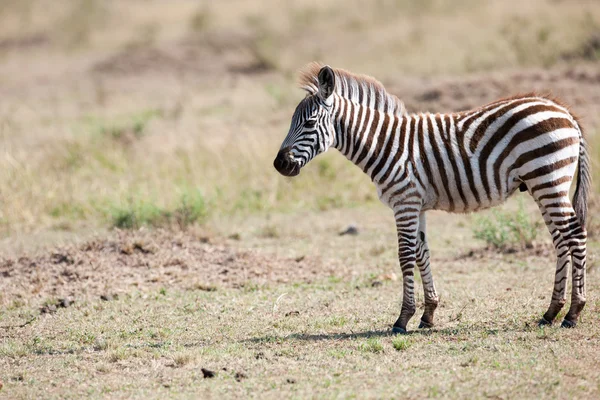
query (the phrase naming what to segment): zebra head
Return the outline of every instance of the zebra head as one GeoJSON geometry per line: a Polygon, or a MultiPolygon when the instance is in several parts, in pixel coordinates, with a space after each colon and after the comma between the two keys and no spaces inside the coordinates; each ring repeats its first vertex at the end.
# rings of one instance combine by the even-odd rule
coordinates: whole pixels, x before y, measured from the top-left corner
{"type": "Polygon", "coordinates": [[[299,174],[301,168],[317,155],[325,151],[332,145],[335,135],[332,119],[333,101],[333,95],[335,84],[335,74],[329,66],[325,66],[320,69],[318,76],[318,86],[313,90],[308,89],[310,93],[298,105],[293,115],[289,131],[274,161],[274,168],[284,176],[295,176],[299,174]]]}

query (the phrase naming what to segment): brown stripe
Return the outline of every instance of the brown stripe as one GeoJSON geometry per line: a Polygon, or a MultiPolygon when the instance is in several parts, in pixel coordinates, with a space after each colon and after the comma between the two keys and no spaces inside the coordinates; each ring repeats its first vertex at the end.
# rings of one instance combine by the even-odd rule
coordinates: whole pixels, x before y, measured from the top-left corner
{"type": "MultiPolygon", "coordinates": [[[[439,196],[438,189],[433,179],[431,168],[427,154],[424,147],[425,137],[425,119],[428,118],[424,115],[419,115],[422,119],[423,123],[423,127],[420,133],[417,137],[419,148],[420,156],[423,160],[422,164],[428,179],[428,183],[433,189],[435,193],[436,199],[436,203],[439,196]]],[[[415,127],[418,131],[419,125],[417,122],[415,127]]]]}
{"type": "MultiPolygon", "coordinates": [[[[441,132],[441,136],[447,151],[449,161],[452,167],[454,175],[454,183],[457,189],[465,208],[467,207],[467,203],[466,198],[462,189],[461,180],[457,163],[452,145],[452,140],[450,137],[450,120],[449,116],[445,115],[443,117],[445,122],[445,129],[441,132]]],[[[443,126],[440,121],[438,125],[441,130],[443,126]]],[[[435,118],[440,118],[439,113],[435,118]]]]}
{"type": "MultiPolygon", "coordinates": [[[[471,160],[467,154],[465,145],[464,141],[458,143],[458,146],[461,160],[463,160],[463,164],[469,187],[470,192],[475,199],[475,203],[476,205],[480,204],[480,198],[475,186],[473,170],[472,169],[471,160]]],[[[453,121],[456,136],[458,128],[457,126],[457,122],[453,121]]],[[[468,204],[466,202],[465,207],[467,208],[468,204]]]]}
{"type": "MultiPolygon", "coordinates": [[[[402,118],[400,122],[401,122],[399,129],[397,134],[399,135],[398,148],[395,153],[393,159],[388,168],[383,175],[380,180],[381,182],[385,182],[389,177],[392,171],[394,166],[398,163],[403,151],[403,139],[406,133],[406,129],[407,123],[406,118],[402,118]]],[[[385,165],[385,160],[381,159],[382,167],[385,165]]],[[[393,142],[390,142],[390,147],[389,151],[391,152],[391,147],[393,142]]],[[[412,152],[409,150],[409,154],[412,152]]]]}
{"type": "Polygon", "coordinates": [[[420,177],[418,170],[416,167],[415,158],[414,160],[415,150],[414,152],[415,147],[414,142],[417,135],[416,129],[418,129],[417,127],[416,118],[411,117],[410,124],[410,131],[408,139],[407,149],[409,156],[409,161],[413,171],[414,176],[417,180],[420,186],[424,187],[423,181],[420,177]]]}
{"type": "MultiPolygon", "coordinates": [[[[407,169],[405,168],[400,176],[393,179],[387,184],[385,188],[382,189],[382,194],[388,192],[393,186],[399,182],[401,182],[407,178],[407,169]]],[[[400,188],[390,195],[393,196],[399,194],[402,192],[411,188],[410,185],[404,185],[406,186],[400,188]]]]}
{"type": "Polygon", "coordinates": [[[361,117],[366,108],[365,106],[355,104],[351,102],[351,108],[353,109],[352,116],[354,113],[355,108],[358,111],[356,116],[356,120],[353,122],[357,125],[353,126],[350,126],[349,133],[348,144],[348,148],[346,152],[346,156],[350,156],[351,152],[354,151],[356,144],[356,138],[358,134],[359,130],[361,126],[361,117]]]}
{"type": "MultiPolygon", "coordinates": [[[[537,185],[530,189],[533,194],[537,191],[546,189],[554,187],[570,181],[572,180],[572,177],[568,176],[564,176],[556,180],[537,185]]],[[[548,215],[552,216],[553,212],[548,215]]]]}
{"type": "MultiPolygon", "coordinates": [[[[384,118],[382,125],[382,130],[378,131],[379,120],[380,118],[381,112],[374,111],[374,118],[370,128],[367,133],[366,142],[360,155],[356,163],[358,165],[363,161],[368,154],[373,144],[375,137],[384,135],[386,131],[389,118],[387,114],[383,114],[384,118]]],[[[382,146],[378,141],[376,146],[382,146]]]]}
{"type": "Polygon", "coordinates": [[[448,178],[445,170],[445,166],[442,155],[442,149],[438,145],[430,115],[427,116],[428,132],[429,140],[432,146],[432,151],[435,159],[442,183],[443,189],[445,190],[446,196],[449,202],[449,211],[454,211],[454,201],[451,194],[449,187],[448,178]]]}
{"type": "MultiPolygon", "coordinates": [[[[387,126],[389,123],[390,117],[393,121],[392,126],[389,134],[386,136],[387,142],[378,142],[382,144],[379,146],[378,143],[378,148],[369,161],[366,166],[366,170],[368,171],[377,159],[379,154],[383,151],[383,153],[378,163],[373,169],[372,178],[378,174],[381,164],[385,165],[385,163],[389,158],[389,154],[391,150],[396,133],[396,129],[399,118],[395,116],[391,116],[385,120],[381,130],[381,134],[385,135],[387,130],[387,126]]],[[[401,144],[398,145],[402,148],[401,144]]]]}
{"type": "Polygon", "coordinates": [[[488,158],[501,139],[519,122],[523,119],[540,112],[545,111],[563,111],[550,105],[541,104],[543,105],[535,105],[515,113],[509,117],[499,129],[497,129],[487,141],[479,156],[479,171],[484,191],[491,202],[491,196],[490,189],[487,177],[487,172],[486,167],[488,158]]]}
{"type": "MultiPolygon", "coordinates": [[[[461,127],[461,132],[467,132],[472,123],[484,114],[494,108],[499,106],[503,103],[509,103],[509,100],[499,101],[491,103],[471,111],[473,113],[463,118],[464,121],[461,127]]],[[[470,110],[466,113],[471,112],[470,110]]]]}
{"type": "MultiPolygon", "coordinates": [[[[493,167],[494,175],[494,182],[499,193],[500,191],[500,167],[503,162],[516,147],[520,144],[536,138],[540,136],[554,131],[557,129],[572,127],[571,121],[563,118],[550,118],[528,127],[515,135],[501,153],[496,160],[493,167]]],[[[517,169],[531,160],[545,157],[570,145],[578,142],[578,138],[572,137],[547,144],[543,146],[521,154],[514,163],[513,168],[517,169]]]]}
{"type": "Polygon", "coordinates": [[[525,181],[549,174],[555,170],[562,168],[571,164],[577,161],[579,157],[568,157],[570,158],[563,159],[551,164],[548,164],[534,170],[522,176],[521,175],[521,179],[525,181]]]}
{"type": "Polygon", "coordinates": [[[351,121],[353,113],[352,110],[352,102],[348,100],[344,100],[344,108],[342,118],[339,124],[346,133],[345,135],[341,135],[344,137],[344,144],[341,148],[342,154],[346,155],[351,142],[350,140],[351,134],[350,129],[351,125],[345,125],[347,121],[351,121]]]}
{"type": "MultiPolygon", "coordinates": [[[[469,145],[471,153],[474,153],[479,143],[484,136],[486,132],[490,125],[497,121],[502,115],[520,105],[531,102],[533,101],[530,99],[526,99],[517,101],[503,105],[502,107],[492,114],[488,115],[478,126],[475,130],[471,138],[469,145]]],[[[462,130],[466,133],[468,131],[462,130]]]]}
{"type": "Polygon", "coordinates": [[[344,143],[340,145],[340,151],[345,155],[348,150],[345,146],[348,146],[348,137],[350,136],[348,133],[348,128],[346,125],[348,112],[350,101],[343,99],[340,103],[340,109],[344,108],[343,109],[340,116],[338,121],[338,125],[342,131],[346,132],[346,135],[341,135],[343,139],[344,143]]]}
{"type": "Polygon", "coordinates": [[[363,92],[363,87],[362,83],[358,83],[358,102],[359,104],[363,104],[364,93],[363,92]]]}
{"type": "MultiPolygon", "coordinates": [[[[360,117],[363,111],[365,114],[364,120],[359,125],[354,135],[354,139],[353,143],[354,145],[350,159],[353,161],[360,147],[362,136],[367,134],[366,130],[369,122],[371,111],[370,107],[365,106],[361,106],[363,107],[359,107],[359,115],[360,117]]],[[[361,121],[362,117],[357,120],[361,121]]]]}

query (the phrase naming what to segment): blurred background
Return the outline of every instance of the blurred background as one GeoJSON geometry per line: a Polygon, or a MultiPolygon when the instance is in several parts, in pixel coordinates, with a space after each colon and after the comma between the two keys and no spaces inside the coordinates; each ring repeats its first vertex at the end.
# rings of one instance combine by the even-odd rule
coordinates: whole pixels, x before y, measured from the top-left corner
{"type": "Polygon", "coordinates": [[[124,0],[3,0],[0,9],[0,234],[5,249],[20,239],[24,242],[115,227],[134,228],[145,226],[214,226],[231,217],[278,212],[316,211],[378,203],[371,181],[336,152],[318,157],[296,180],[282,178],[272,167],[272,161],[286,133],[293,110],[304,94],[295,85],[296,70],[313,60],[376,77],[405,102],[409,111],[454,111],[473,107],[503,96],[535,90],[560,96],[580,115],[591,141],[597,169],[600,116],[600,2],[592,0],[479,1],[341,0],[258,1],[124,0]]]}

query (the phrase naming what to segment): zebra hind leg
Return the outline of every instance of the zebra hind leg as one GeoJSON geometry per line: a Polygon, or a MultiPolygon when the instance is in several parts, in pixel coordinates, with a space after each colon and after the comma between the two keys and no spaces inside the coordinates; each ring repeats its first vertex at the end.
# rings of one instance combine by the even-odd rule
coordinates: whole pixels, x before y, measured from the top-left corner
{"type": "Polygon", "coordinates": [[[567,244],[562,238],[561,234],[552,221],[547,211],[542,204],[538,202],[538,205],[548,229],[551,235],[556,252],[557,258],[554,287],[549,308],[539,322],[540,326],[552,324],[556,316],[563,307],[566,302],[566,294],[567,282],[570,260],[570,253],[567,244]]]}
{"type": "Polygon", "coordinates": [[[561,325],[562,327],[569,328],[575,327],[577,323],[579,316],[585,305],[586,301],[585,285],[586,275],[586,250],[587,232],[581,225],[578,217],[572,211],[566,219],[568,221],[569,233],[566,235],[568,240],[572,263],[572,288],[570,308],[561,325]]]}
{"type": "Polygon", "coordinates": [[[419,220],[419,232],[417,241],[416,262],[420,273],[424,291],[424,299],[425,307],[420,323],[419,328],[430,328],[434,326],[434,312],[438,305],[439,299],[434,283],[433,276],[431,272],[430,261],[430,255],[425,233],[426,229],[425,218],[425,214],[421,213],[419,220]]]}
{"type": "Polygon", "coordinates": [[[587,235],[586,230],[581,224],[572,206],[567,191],[555,193],[562,195],[556,197],[549,195],[539,196],[538,201],[544,208],[554,227],[559,233],[561,240],[557,247],[557,271],[554,290],[551,305],[544,317],[545,321],[552,322],[565,300],[568,262],[563,259],[570,256],[572,267],[572,288],[570,308],[561,325],[563,327],[575,327],[579,316],[586,303],[585,294],[586,243],[587,235]],[[568,255],[563,253],[568,249],[568,255]]]}

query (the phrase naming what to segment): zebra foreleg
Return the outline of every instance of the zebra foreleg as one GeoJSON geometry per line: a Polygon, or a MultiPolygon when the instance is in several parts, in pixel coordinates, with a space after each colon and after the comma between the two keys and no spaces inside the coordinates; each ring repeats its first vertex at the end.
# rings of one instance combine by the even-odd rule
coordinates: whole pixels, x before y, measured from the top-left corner
{"type": "Polygon", "coordinates": [[[396,222],[398,234],[398,255],[403,277],[403,298],[400,316],[394,324],[392,331],[394,333],[407,333],[406,327],[409,321],[416,311],[414,291],[414,270],[416,263],[417,233],[418,223],[418,214],[416,215],[404,215],[396,217],[396,222]]]}
{"type": "Polygon", "coordinates": [[[426,230],[425,214],[421,213],[419,220],[419,231],[417,241],[417,245],[416,262],[419,269],[424,291],[425,309],[420,322],[419,328],[430,328],[434,326],[434,312],[438,305],[439,299],[434,283],[433,277],[430,266],[430,255],[425,232],[426,230]]]}

